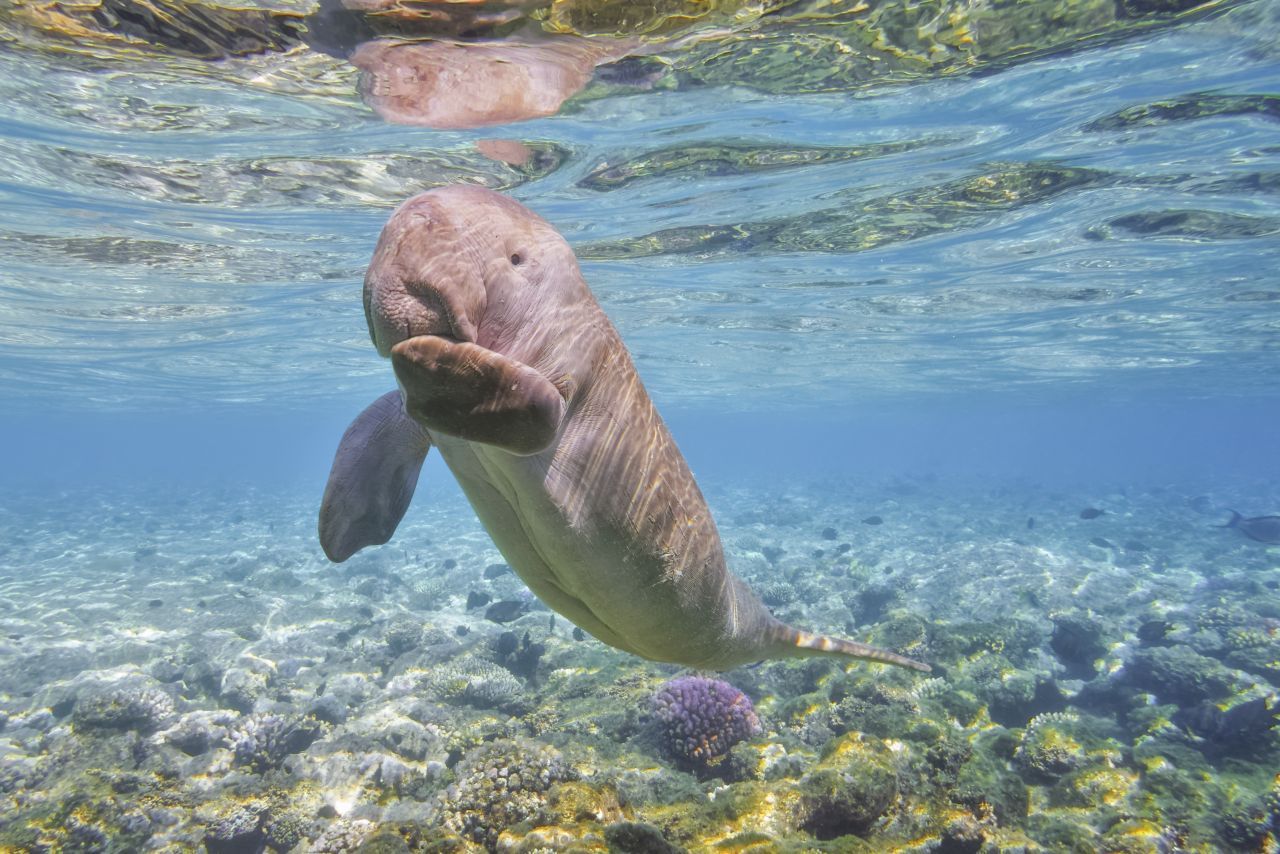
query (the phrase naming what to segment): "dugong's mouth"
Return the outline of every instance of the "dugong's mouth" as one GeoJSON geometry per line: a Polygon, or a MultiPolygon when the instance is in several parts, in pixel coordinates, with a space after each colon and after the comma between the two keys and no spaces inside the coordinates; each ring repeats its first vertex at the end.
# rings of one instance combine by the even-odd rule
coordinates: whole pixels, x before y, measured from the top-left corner
{"type": "Polygon", "coordinates": [[[371,338],[380,356],[388,358],[396,344],[421,336],[436,336],[455,342],[474,342],[478,332],[459,301],[452,299],[445,289],[431,288],[418,293],[398,289],[390,293],[375,291],[365,307],[371,338]]]}

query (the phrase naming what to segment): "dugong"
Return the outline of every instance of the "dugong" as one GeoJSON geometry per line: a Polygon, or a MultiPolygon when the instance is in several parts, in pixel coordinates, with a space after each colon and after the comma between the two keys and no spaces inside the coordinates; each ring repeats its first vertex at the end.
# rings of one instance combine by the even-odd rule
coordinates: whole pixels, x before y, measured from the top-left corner
{"type": "Polygon", "coordinates": [[[371,338],[380,356],[390,357],[399,388],[382,396],[355,419],[339,444],[321,505],[318,534],[327,557],[340,563],[364,546],[388,542],[410,502],[428,448],[437,447],[499,550],[529,588],[547,605],[603,642],[647,659],[718,671],[765,659],[818,655],[853,657],[929,671],[927,664],[850,640],[807,633],[780,622],[726,565],[718,530],[692,474],[642,384],[622,340],[584,282],[572,249],[551,225],[522,205],[495,192],[472,186],[452,186],[419,194],[399,206],[383,229],[364,282],[364,308],[371,338]]]}

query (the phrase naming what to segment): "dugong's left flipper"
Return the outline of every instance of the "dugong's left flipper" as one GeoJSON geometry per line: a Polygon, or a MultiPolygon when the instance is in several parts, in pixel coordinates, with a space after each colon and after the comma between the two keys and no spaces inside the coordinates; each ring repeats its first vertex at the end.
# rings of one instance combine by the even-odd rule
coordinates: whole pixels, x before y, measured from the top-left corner
{"type": "Polygon", "coordinates": [[[334,562],[342,562],[365,546],[385,543],[390,539],[410,504],[421,468],[431,444],[428,435],[405,411],[401,394],[398,390],[382,395],[357,417],[344,433],[335,456],[322,501],[319,519],[319,536],[324,553],[334,562]]]}

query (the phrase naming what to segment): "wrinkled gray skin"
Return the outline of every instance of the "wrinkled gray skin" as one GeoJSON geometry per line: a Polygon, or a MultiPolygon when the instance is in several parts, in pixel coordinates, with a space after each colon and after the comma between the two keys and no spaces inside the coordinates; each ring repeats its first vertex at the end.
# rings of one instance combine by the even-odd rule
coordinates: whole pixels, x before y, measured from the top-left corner
{"type": "Polygon", "coordinates": [[[622,341],[588,289],[570,247],[549,224],[516,202],[484,188],[457,185],[421,194],[401,205],[384,228],[365,279],[364,303],[371,336],[380,355],[390,356],[400,389],[376,400],[348,429],[337,452],[321,508],[319,537],[329,559],[341,562],[366,545],[387,542],[407,507],[428,447],[437,446],[503,556],[543,602],[607,644],[649,659],[722,670],[763,659],[825,654],[866,659],[926,670],[928,666],[860,643],[801,632],[776,620],[748,587],[726,569],[720,538],[703,496],[642,385],[622,341]]]}

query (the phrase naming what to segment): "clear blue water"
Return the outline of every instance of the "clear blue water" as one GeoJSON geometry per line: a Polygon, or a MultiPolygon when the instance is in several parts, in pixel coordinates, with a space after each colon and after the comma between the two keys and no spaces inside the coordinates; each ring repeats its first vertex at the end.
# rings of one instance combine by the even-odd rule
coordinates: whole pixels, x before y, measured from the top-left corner
{"type": "MultiPolygon", "coordinates": [[[[383,123],[336,85],[235,85],[227,72],[140,62],[140,71],[15,50],[2,54],[6,114],[0,123],[4,301],[0,329],[6,448],[36,445],[14,463],[31,462],[45,430],[70,431],[55,457],[93,445],[93,419],[134,416],[147,449],[200,425],[211,411],[246,426],[293,417],[288,433],[331,437],[336,418],[389,386],[389,372],[367,345],[358,294],[363,268],[389,208],[416,189],[449,180],[512,181],[513,170],[477,155],[475,139],[508,137],[556,143],[569,152],[559,169],[510,191],[556,225],[576,247],[589,247],[669,229],[800,218],[819,211],[850,217],[847,228],[883,234],[918,215],[912,194],[1029,163],[1098,170],[1099,181],[1009,209],[943,211],[934,233],[872,241],[870,248],[772,245],[583,263],[586,276],[630,347],[663,412],[722,433],[757,422],[735,413],[769,414],[769,437],[829,422],[947,421],[953,408],[1001,413],[992,424],[961,417],[978,437],[1023,418],[1051,444],[1088,461],[1116,444],[1143,449],[1154,433],[1182,443],[1175,457],[1221,457],[1223,447],[1249,447],[1235,462],[1276,470],[1266,439],[1277,411],[1276,114],[1245,113],[1105,130],[1089,124],[1125,108],[1201,94],[1246,95],[1277,91],[1274,8],[1253,4],[1158,34],[996,70],[838,94],[772,96],[726,87],[635,94],[585,102],[556,117],[478,131],[435,131],[383,123]],[[592,169],[654,148],[730,140],[788,146],[921,142],[916,149],[877,158],[723,177],[661,175],[605,192],[577,186],[592,169]],[[1254,235],[1128,231],[1107,224],[1137,214],[1188,210],[1248,217],[1254,235]],[[1069,411],[1071,430],[1057,430],[1045,411],[1069,411]]],[[[205,453],[234,460],[249,450],[215,441],[205,453]]],[[[911,443],[928,442],[944,431],[916,431],[911,443]]],[[[869,443],[892,446],[893,426],[869,443]]]]}
{"type": "MultiPolygon", "coordinates": [[[[17,647],[40,632],[21,615],[42,612],[38,576],[91,579],[95,564],[124,586],[178,583],[144,560],[152,540],[187,573],[257,547],[336,585],[338,617],[359,577],[332,575],[311,532],[333,449],[350,418],[395,381],[368,341],[360,284],[379,231],[394,206],[416,191],[459,181],[501,188],[549,220],[579,252],[585,277],[632,352],[643,379],[700,479],[742,572],[760,585],[762,544],[793,535],[760,527],[775,506],[795,508],[807,537],[832,519],[866,565],[915,575],[906,609],[956,623],[970,594],[976,620],[1014,607],[985,596],[1048,579],[1026,614],[1045,625],[1071,611],[1115,620],[1108,669],[1118,672],[1144,619],[1203,608],[1246,608],[1280,569],[1274,548],[1211,528],[1233,507],[1250,516],[1280,511],[1280,3],[1239,3],[1179,23],[959,72],[811,93],[768,94],[746,86],[590,89],[552,117],[472,130],[434,130],[386,123],[356,98],[355,70],[339,59],[304,51],[216,63],[116,50],[87,38],[40,37],[0,16],[0,522],[11,538],[0,551],[0,614],[13,641],[0,662],[38,680],[17,647]],[[590,185],[600,169],[656,152],[728,144],[792,151],[899,144],[879,154],[771,169],[650,170],[623,186],[590,185]],[[518,139],[551,159],[523,170],[484,156],[476,143],[518,139]],[[1087,547],[1095,532],[1141,545],[1105,561],[1087,547]],[[1086,530],[1076,511],[1099,504],[1111,515],[1086,530]],[[871,511],[887,516],[883,530],[858,526],[871,511]],[[1214,593],[1218,575],[1254,579],[1214,593]],[[1169,583],[1168,566],[1193,580],[1169,583]]],[[[408,523],[435,560],[454,544],[479,565],[497,558],[435,455],[408,523]]],[[[1172,808],[1164,837],[1202,851],[1247,837],[1203,829],[1172,808]]],[[[54,697],[26,684],[0,691],[8,715],[54,697]]],[[[1234,683],[1232,698],[1268,695],[1279,682],[1234,683]]],[[[1260,800],[1260,764],[1231,785],[1260,800]]],[[[1259,605],[1255,619],[1274,637],[1276,608],[1259,605]]],[[[738,675],[762,699],[769,676],[738,675]]],[[[93,621],[48,631],[64,641],[93,621]]],[[[111,597],[112,581],[74,594],[111,597]]],[[[814,602],[809,619],[840,621],[814,602]]],[[[866,613],[845,630],[877,625],[866,613]]],[[[375,623],[399,607],[379,603],[375,623]]]]}

